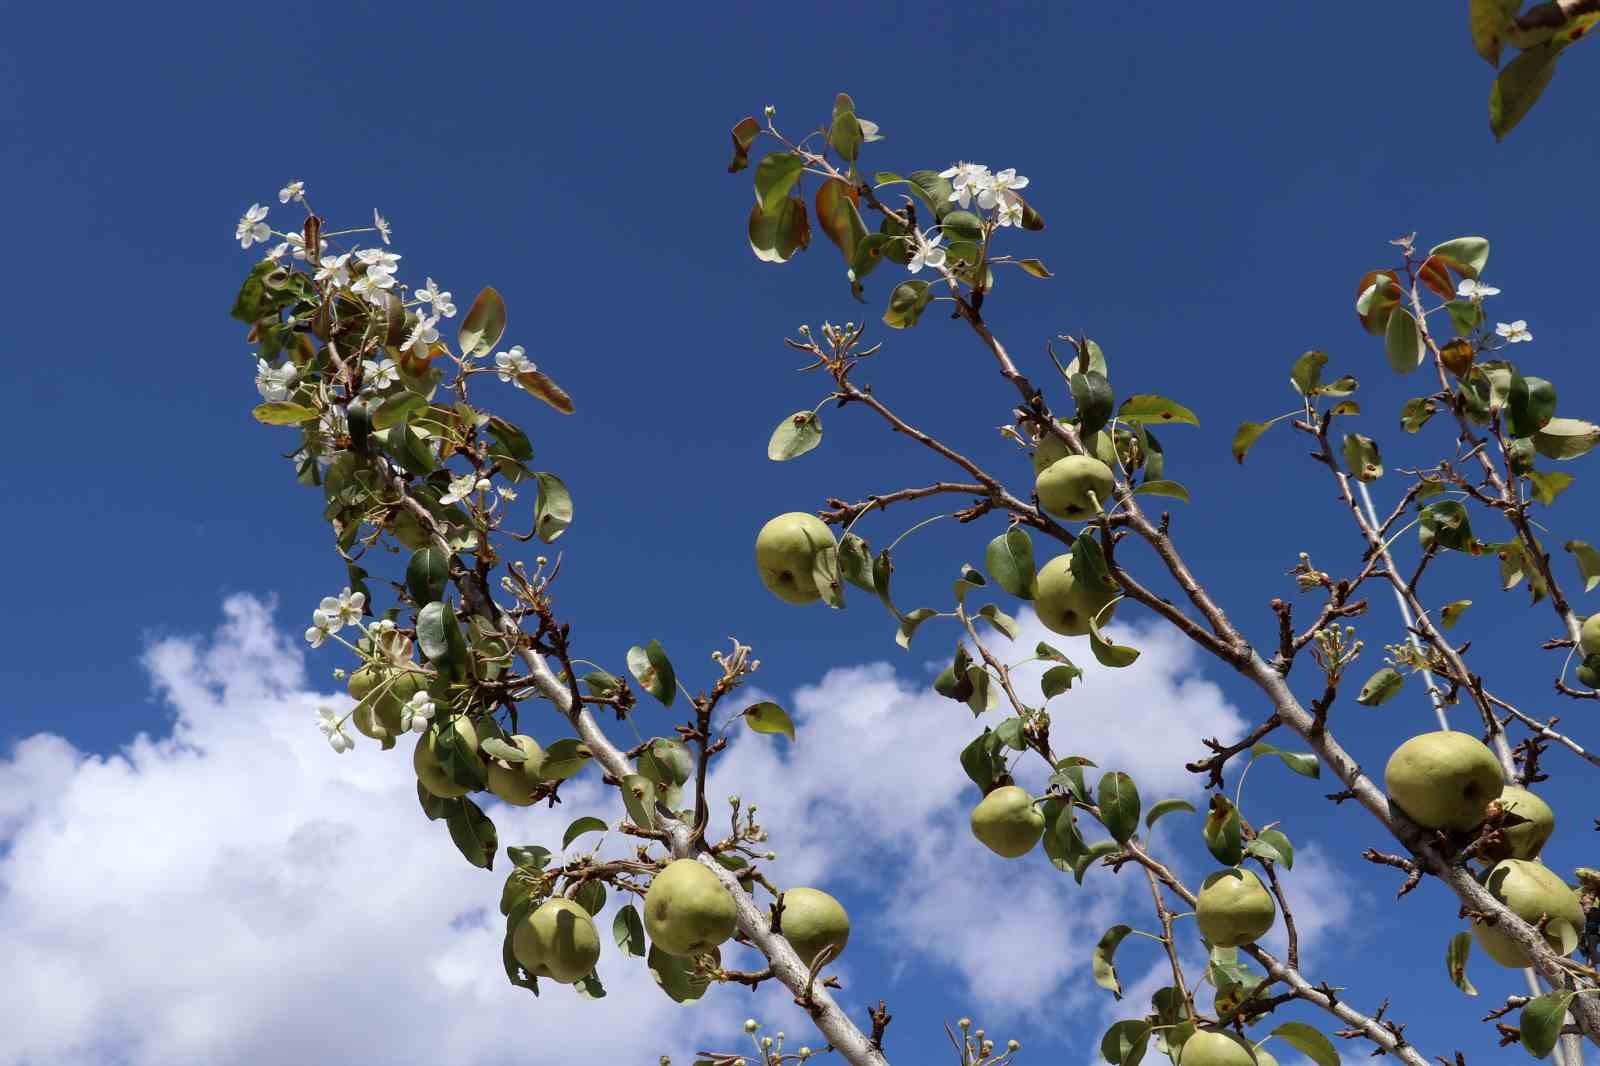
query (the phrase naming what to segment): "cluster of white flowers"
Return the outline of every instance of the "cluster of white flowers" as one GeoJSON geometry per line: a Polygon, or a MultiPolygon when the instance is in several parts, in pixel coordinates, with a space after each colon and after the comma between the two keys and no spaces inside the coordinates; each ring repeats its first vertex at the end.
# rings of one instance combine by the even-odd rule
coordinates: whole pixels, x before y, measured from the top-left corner
{"type": "Polygon", "coordinates": [[[941,245],[942,238],[935,230],[931,229],[925,233],[918,232],[915,236],[915,247],[907,269],[912,273],[918,273],[925,266],[937,269],[946,262],[946,251],[941,245]]]}
{"type": "Polygon", "coordinates": [[[425,731],[435,712],[436,706],[431,696],[425,691],[419,691],[403,706],[401,714],[401,730],[421,733],[425,731]]]}
{"type": "Polygon", "coordinates": [[[255,385],[264,401],[275,402],[287,400],[299,370],[292,363],[288,362],[276,367],[258,358],[258,370],[255,385]]]}
{"type": "Polygon", "coordinates": [[[475,491],[488,491],[492,485],[487,478],[482,478],[473,473],[469,473],[451,479],[447,492],[440,497],[440,504],[447,505],[456,503],[465,499],[475,491]]]}
{"type": "MultiPolygon", "coordinates": [[[[1483,300],[1501,294],[1501,289],[1470,278],[1459,282],[1456,292],[1458,298],[1481,304],[1483,300]]],[[[1531,342],[1533,338],[1526,320],[1517,320],[1509,323],[1497,322],[1495,329],[1495,334],[1510,344],[1531,342]]]]}
{"type": "Polygon", "coordinates": [[[337,597],[330,596],[322,599],[313,614],[313,625],[304,632],[305,639],[313,648],[320,647],[327,637],[338,632],[347,625],[359,625],[365,604],[365,593],[353,592],[346,586],[337,597]]]}
{"type": "Polygon", "coordinates": [[[398,382],[399,368],[393,359],[386,358],[381,360],[363,360],[363,382],[366,387],[376,391],[382,391],[398,382]]]}
{"type": "Polygon", "coordinates": [[[1479,302],[1486,298],[1501,294],[1500,288],[1487,285],[1473,279],[1468,278],[1461,281],[1458,285],[1456,292],[1458,298],[1479,302]]]}
{"type": "Polygon", "coordinates": [[[996,211],[996,221],[1002,226],[1021,225],[1024,205],[1016,192],[1028,186],[1029,179],[1016,173],[1015,168],[1007,168],[995,173],[981,163],[958,162],[940,173],[940,176],[950,180],[953,187],[949,199],[965,209],[976,199],[980,209],[996,211]]]}
{"type": "Polygon", "coordinates": [[[527,358],[524,347],[516,344],[507,351],[498,352],[495,356],[496,371],[500,380],[521,387],[521,383],[517,379],[518,374],[534,372],[537,368],[535,364],[527,358]]]}
{"type": "Polygon", "coordinates": [[[334,751],[341,754],[352,749],[354,745],[352,738],[343,731],[344,720],[329,707],[321,706],[317,708],[317,720],[319,729],[328,740],[334,751]]]}
{"type": "Polygon", "coordinates": [[[1526,342],[1531,342],[1533,338],[1525,320],[1517,320],[1510,323],[1497,323],[1495,333],[1511,344],[1526,342]]]}

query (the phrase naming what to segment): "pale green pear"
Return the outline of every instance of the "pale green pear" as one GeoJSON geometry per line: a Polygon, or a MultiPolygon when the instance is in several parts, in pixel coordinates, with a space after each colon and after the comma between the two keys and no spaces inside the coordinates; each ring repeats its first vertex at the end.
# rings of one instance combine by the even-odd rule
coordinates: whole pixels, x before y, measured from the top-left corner
{"type": "Polygon", "coordinates": [[[1246,869],[1228,869],[1214,872],[1204,880],[1195,905],[1197,922],[1202,934],[1214,947],[1231,948],[1254,942],[1271,929],[1276,917],[1276,906],[1273,898],[1254,872],[1246,869]]]}
{"type": "Polygon", "coordinates": [[[1475,737],[1459,731],[1434,731],[1410,738],[1392,753],[1385,769],[1384,780],[1390,799],[1406,816],[1424,828],[1463,831],[1474,829],[1483,822],[1488,802],[1499,797],[1504,787],[1503,771],[1493,752],[1475,737]]]}
{"type": "Polygon", "coordinates": [[[1081,636],[1090,632],[1089,620],[1098,615],[1097,624],[1104,625],[1110,621],[1115,609],[1107,607],[1116,596],[1116,587],[1113,582],[1096,589],[1078,581],[1072,571],[1070,554],[1064,554],[1049,561],[1040,570],[1036,579],[1034,607],[1036,615],[1045,627],[1062,635],[1081,636]]]}
{"type": "Polygon", "coordinates": [[[520,750],[526,758],[521,764],[490,758],[487,763],[487,786],[489,791],[506,803],[517,806],[529,806],[535,802],[532,795],[534,787],[541,782],[540,770],[544,751],[532,737],[519,734],[507,738],[508,743],[520,750]]]}
{"type": "Polygon", "coordinates": [[[801,887],[784,890],[780,923],[782,933],[808,968],[824,948],[833,947],[830,962],[837,959],[847,943],[850,932],[850,921],[844,907],[830,894],[813,888],[801,887]]]}
{"type": "Polygon", "coordinates": [[[1600,612],[1587,617],[1581,625],[1579,639],[1579,646],[1584,656],[1600,656],[1600,612]]]}
{"type": "Polygon", "coordinates": [[[419,737],[414,753],[414,768],[419,781],[425,790],[439,798],[458,798],[473,790],[458,784],[447,775],[440,763],[436,747],[440,732],[445,729],[452,729],[460,739],[470,759],[482,764],[482,759],[478,752],[479,736],[471,721],[464,714],[456,714],[447,721],[435,720],[419,737]]]}
{"type": "Polygon", "coordinates": [[[1019,786],[1007,785],[990,791],[970,814],[970,825],[974,836],[993,852],[1007,858],[1015,858],[1026,854],[1040,841],[1045,825],[1044,815],[1027,791],[1019,786]]]}
{"type": "Polygon", "coordinates": [[[761,579],[766,588],[787,603],[806,604],[821,598],[813,577],[813,569],[817,552],[827,546],[836,546],[836,541],[829,527],[814,515],[803,512],[789,512],[769,520],[759,532],[756,543],[756,560],[761,579]]]}
{"type": "MultiPolygon", "coordinates": [[[[1537,925],[1544,916],[1566,921],[1575,935],[1584,929],[1585,917],[1578,894],[1556,874],[1536,861],[1508,859],[1494,865],[1485,880],[1485,886],[1494,897],[1529,925],[1537,925]]],[[[1522,968],[1531,964],[1531,957],[1508,935],[1497,927],[1473,921],[1472,932],[1479,945],[1499,964],[1513,968],[1522,968]]],[[[1543,938],[1553,951],[1561,955],[1564,945],[1560,931],[1546,926],[1543,938]]]]}
{"type": "Polygon", "coordinates": [[[558,897],[547,900],[526,917],[513,933],[512,948],[514,957],[530,973],[567,984],[575,983],[593,972],[601,952],[599,936],[591,916],[577,902],[558,897]]]}
{"type": "Polygon", "coordinates": [[[1528,860],[1535,859],[1555,830],[1555,813],[1542,798],[1519,786],[1507,785],[1495,802],[1505,811],[1526,820],[1502,829],[1504,843],[1484,850],[1485,857],[1493,862],[1509,858],[1528,860]]]}
{"type": "Polygon", "coordinates": [[[1276,1060],[1263,1049],[1256,1049],[1253,1057],[1250,1049],[1232,1035],[1212,1030],[1197,1030],[1182,1044],[1177,1061],[1177,1066],[1277,1066],[1276,1060]]]}
{"type": "Polygon", "coordinates": [[[697,955],[712,950],[733,935],[737,917],[734,899],[713,872],[695,859],[677,859],[652,878],[644,900],[644,924],[652,942],[667,954],[679,956],[697,955]]]}
{"type": "Polygon", "coordinates": [[[1085,455],[1067,455],[1044,469],[1036,478],[1035,489],[1042,507],[1053,516],[1082,522],[1092,517],[1112,501],[1114,478],[1111,468],[1098,459],[1085,455]]]}

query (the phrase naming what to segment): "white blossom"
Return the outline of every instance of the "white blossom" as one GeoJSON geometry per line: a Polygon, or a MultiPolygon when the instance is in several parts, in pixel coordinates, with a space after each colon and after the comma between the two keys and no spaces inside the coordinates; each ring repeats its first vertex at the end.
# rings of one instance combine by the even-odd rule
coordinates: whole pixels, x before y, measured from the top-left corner
{"type": "Polygon", "coordinates": [[[419,691],[403,706],[401,716],[401,730],[419,733],[424,732],[436,709],[436,705],[428,692],[419,691]]]}
{"type": "Polygon", "coordinates": [[[275,368],[264,360],[258,358],[258,370],[256,378],[256,386],[262,398],[269,402],[279,402],[287,399],[292,385],[297,376],[297,368],[291,363],[285,363],[275,368]]]}
{"type": "Polygon", "coordinates": [[[517,374],[533,372],[537,367],[526,357],[524,348],[517,344],[508,351],[496,353],[495,358],[497,373],[502,382],[514,383],[517,374]]]}
{"type": "MultiPolygon", "coordinates": [[[[293,251],[293,258],[304,262],[307,258],[304,236],[298,233],[285,233],[286,243],[293,251]]],[[[319,254],[327,249],[329,243],[323,238],[319,243],[319,254]]]]}
{"type": "Polygon", "coordinates": [[[380,361],[370,360],[363,360],[364,382],[367,387],[380,391],[394,385],[398,380],[398,368],[394,360],[386,358],[380,361]]]}
{"type": "Polygon", "coordinates": [[[511,488],[504,486],[500,486],[496,488],[497,494],[503,499],[509,502],[517,499],[517,493],[511,488]]]}
{"type": "Polygon", "coordinates": [[[313,649],[320,647],[327,637],[338,630],[336,620],[319,610],[313,612],[313,625],[305,631],[304,637],[313,649]]]}
{"type": "Polygon", "coordinates": [[[451,299],[452,293],[448,291],[440,291],[431,277],[426,279],[426,285],[414,293],[419,302],[430,304],[437,317],[449,318],[454,316],[457,309],[451,299]]]}
{"type": "Polygon", "coordinates": [[[1471,278],[1461,280],[1457,288],[1457,296],[1461,298],[1474,301],[1500,294],[1501,290],[1496,287],[1486,285],[1471,278]]]}
{"type": "Polygon", "coordinates": [[[364,593],[357,592],[353,593],[349,587],[344,587],[337,597],[325,597],[319,604],[318,611],[333,622],[335,632],[346,625],[359,625],[362,617],[366,597],[364,593]]]}
{"type": "Polygon", "coordinates": [[[300,180],[293,180],[286,184],[283,188],[279,190],[278,197],[281,204],[286,204],[292,201],[304,202],[305,194],[304,182],[300,180]]]}
{"type": "Polygon", "coordinates": [[[352,739],[343,732],[343,719],[325,705],[317,708],[317,720],[319,729],[329,741],[330,745],[336,753],[343,753],[352,749],[354,745],[352,739]]]}
{"type": "Polygon", "coordinates": [[[1017,175],[1014,168],[1007,168],[993,175],[988,185],[981,190],[978,197],[980,208],[991,209],[1016,200],[1015,191],[1026,187],[1029,183],[1029,178],[1017,175]]]}
{"type": "Polygon", "coordinates": [[[275,262],[279,260],[289,251],[290,244],[286,241],[279,243],[266,252],[265,258],[275,262]]]}
{"type": "Polygon", "coordinates": [[[456,503],[468,497],[476,489],[479,478],[474,474],[470,473],[450,480],[448,490],[440,497],[440,504],[447,505],[456,503]]]}
{"type": "Polygon", "coordinates": [[[397,269],[401,256],[381,249],[364,249],[354,252],[358,261],[370,268],[375,267],[391,274],[397,269]]]}
{"type": "Polygon", "coordinates": [[[1023,219],[1023,205],[1020,199],[1015,197],[1010,197],[999,204],[996,215],[996,220],[1001,227],[1016,226],[1021,226],[1023,219]]]}
{"type": "Polygon", "coordinates": [[[424,356],[429,352],[431,345],[439,339],[439,333],[436,327],[438,320],[438,316],[420,316],[416,324],[401,347],[402,350],[411,350],[416,346],[420,345],[420,351],[424,356]]]}
{"type": "Polygon", "coordinates": [[[391,227],[388,221],[381,216],[375,207],[373,213],[374,226],[377,230],[384,244],[389,246],[391,237],[391,227]]]}
{"type": "Polygon", "coordinates": [[[1495,333],[1512,344],[1523,342],[1528,342],[1533,339],[1525,320],[1517,320],[1511,323],[1497,323],[1495,333]]]}
{"type": "Polygon", "coordinates": [[[271,229],[265,222],[269,209],[255,202],[246,212],[237,224],[235,238],[239,240],[242,249],[248,249],[252,243],[267,241],[271,235],[271,229]]]}
{"type": "Polygon", "coordinates": [[[946,259],[946,251],[941,245],[942,238],[936,234],[930,238],[927,234],[918,232],[915,236],[915,247],[907,269],[912,273],[918,273],[925,265],[936,269],[942,266],[946,259]]]}
{"type": "Polygon", "coordinates": [[[940,176],[952,180],[952,192],[949,198],[950,202],[957,202],[964,208],[969,207],[973,197],[987,188],[993,179],[987,167],[980,163],[959,162],[941,172],[940,176]]]}
{"type": "Polygon", "coordinates": [[[351,287],[351,291],[375,303],[380,302],[382,293],[394,286],[393,275],[381,268],[372,265],[351,287]]]}
{"type": "Polygon", "coordinates": [[[348,266],[351,256],[347,253],[331,258],[321,258],[315,278],[319,282],[332,280],[336,286],[343,287],[349,285],[349,271],[348,266]]]}

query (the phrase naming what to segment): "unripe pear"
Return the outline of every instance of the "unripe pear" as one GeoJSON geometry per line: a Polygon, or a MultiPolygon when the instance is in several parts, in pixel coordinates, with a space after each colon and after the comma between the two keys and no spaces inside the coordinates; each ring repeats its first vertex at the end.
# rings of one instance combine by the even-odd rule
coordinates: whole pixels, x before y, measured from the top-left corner
{"type": "Polygon", "coordinates": [[[444,729],[453,729],[469,753],[468,758],[482,762],[478,750],[479,738],[474,726],[465,715],[458,714],[446,721],[435,720],[419,737],[414,753],[414,768],[419,781],[428,792],[440,798],[459,798],[472,790],[453,781],[445,772],[439,760],[436,746],[440,732],[444,729]]]}
{"type": "Polygon", "coordinates": [[[1055,462],[1066,457],[1070,454],[1065,443],[1052,433],[1046,432],[1040,439],[1031,457],[1032,466],[1036,475],[1041,473],[1055,462]]]}
{"type": "Polygon", "coordinates": [[[1117,593],[1114,583],[1097,589],[1078,581],[1071,569],[1071,553],[1058,556],[1045,564],[1038,573],[1035,585],[1034,609],[1041,623],[1052,631],[1063,635],[1080,636],[1090,633],[1089,620],[1098,615],[1097,624],[1103,625],[1111,620],[1115,608],[1107,608],[1117,593]]]}
{"type": "Polygon", "coordinates": [[[970,824],[974,836],[993,852],[1007,858],[1017,858],[1030,852],[1041,838],[1045,827],[1044,815],[1027,791],[1019,786],[1007,785],[990,791],[970,814],[970,824]]]}
{"type": "Polygon", "coordinates": [[[1493,752],[1473,736],[1458,731],[1435,731],[1412,737],[1395,750],[1385,769],[1385,785],[1391,801],[1409,818],[1424,828],[1463,831],[1474,829],[1483,822],[1487,803],[1500,795],[1504,787],[1503,771],[1493,752]]]}
{"type": "Polygon", "coordinates": [[[846,945],[850,932],[850,922],[846,911],[836,899],[827,893],[807,886],[784,890],[780,920],[781,932],[808,968],[824,948],[834,948],[830,961],[836,960],[846,945]]]}
{"type": "Polygon", "coordinates": [[[1247,869],[1230,869],[1215,871],[1206,878],[1197,897],[1195,908],[1198,926],[1205,937],[1214,947],[1231,948],[1254,942],[1271,929],[1277,914],[1273,897],[1254,872],[1247,869]]]}
{"type": "Polygon", "coordinates": [[[506,739],[527,757],[523,763],[510,763],[497,759],[490,759],[487,764],[487,786],[489,791],[506,803],[517,806],[529,806],[535,802],[532,793],[536,785],[541,782],[540,769],[543,758],[543,751],[538,743],[529,736],[518,734],[506,739]]]}
{"type": "Polygon", "coordinates": [[[1485,857],[1493,862],[1509,858],[1525,860],[1535,859],[1553,833],[1555,826],[1555,816],[1548,804],[1537,795],[1519,786],[1507,785],[1495,802],[1504,810],[1527,821],[1503,827],[1504,841],[1501,845],[1485,850],[1485,857]]]}
{"type": "Polygon", "coordinates": [[[702,954],[723,943],[733,934],[737,916],[733,898],[711,870],[694,859],[677,859],[655,875],[646,894],[644,904],[644,922],[651,941],[669,955],[688,956],[702,954]]]}
{"type": "Polygon", "coordinates": [[[756,543],[756,559],[761,579],[766,588],[787,603],[805,604],[821,599],[813,577],[814,560],[819,549],[837,544],[831,531],[817,516],[804,512],[789,512],[769,520],[759,532],[756,543]]]}
{"type": "Polygon", "coordinates": [[[1053,516],[1080,521],[1089,519],[1111,502],[1115,476],[1104,462],[1087,455],[1068,455],[1053,463],[1037,475],[1035,487],[1041,506],[1053,516]]]}
{"type": "Polygon", "coordinates": [[[536,976],[544,976],[566,985],[576,982],[592,973],[601,953],[599,937],[591,916],[577,902],[558,897],[547,900],[524,919],[513,934],[512,948],[514,957],[527,970],[536,976]]]}
{"type": "MultiPolygon", "coordinates": [[[[1484,883],[1489,892],[1515,914],[1531,925],[1537,925],[1544,915],[1569,922],[1574,933],[1581,933],[1586,920],[1578,894],[1556,874],[1540,863],[1534,861],[1508,859],[1494,865],[1484,883]]],[[[1508,935],[1497,927],[1475,922],[1471,926],[1475,939],[1496,962],[1511,968],[1521,968],[1531,965],[1531,957],[1508,935]]],[[[1564,953],[1560,932],[1547,926],[1544,933],[1545,942],[1558,954],[1564,953]]]]}
{"type": "Polygon", "coordinates": [[[1584,656],[1600,656],[1600,612],[1587,617],[1580,628],[1579,646],[1584,656]]]}
{"type": "Polygon", "coordinates": [[[404,706],[415,693],[426,688],[426,676],[419,672],[402,669],[393,669],[375,664],[367,664],[351,675],[348,684],[349,694],[359,701],[352,715],[352,721],[358,731],[374,739],[381,740],[403,734],[401,718],[404,706]]]}
{"type": "Polygon", "coordinates": [[[1276,1060],[1263,1049],[1256,1049],[1253,1058],[1250,1050],[1240,1041],[1225,1033],[1209,1030],[1197,1030],[1181,1046],[1176,1066],[1278,1066],[1276,1060]]]}
{"type": "Polygon", "coordinates": [[[1596,656],[1579,664],[1575,671],[1578,682],[1592,689],[1600,689],[1600,656],[1596,656]]]}

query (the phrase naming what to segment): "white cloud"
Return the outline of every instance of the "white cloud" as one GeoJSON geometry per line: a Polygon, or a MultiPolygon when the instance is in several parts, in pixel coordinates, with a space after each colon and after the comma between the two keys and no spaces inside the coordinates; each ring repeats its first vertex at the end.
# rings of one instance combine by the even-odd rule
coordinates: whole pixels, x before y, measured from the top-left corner
{"type": "MultiPolygon", "coordinates": [[[[716,990],[692,1011],[671,1004],[638,966],[608,947],[599,968],[610,995],[596,1003],[552,987],[537,1001],[507,984],[499,968],[499,890],[504,871],[477,871],[455,855],[442,828],[420,817],[407,750],[333,755],[313,724],[316,703],[297,642],[277,631],[260,601],[234,597],[213,640],[161,640],[145,657],[157,691],[176,713],[169,735],[140,735],[111,757],[84,755],[56,736],[32,736],[0,762],[0,957],[26,978],[0,999],[1,1066],[35,1063],[274,1063],[294,1060],[490,1064],[551,1058],[562,1036],[581,1029],[588,1060],[647,1062],[666,1051],[683,1063],[696,1046],[736,1047],[747,1014],[811,1038],[783,991],[716,990]]],[[[832,670],[785,702],[797,719],[798,743],[740,731],[712,776],[712,797],[740,792],[771,830],[778,884],[813,883],[852,896],[855,932],[844,969],[850,1009],[893,988],[855,988],[851,968],[877,955],[887,970],[947,967],[963,982],[950,999],[984,1012],[996,1033],[1048,998],[1058,1010],[1086,1006],[1102,993],[1087,982],[1087,952],[1106,926],[1148,908],[1143,878],[1094,869],[1081,889],[1039,858],[1009,864],[983,850],[965,828],[976,795],[956,756],[982,727],[963,706],[941,698],[901,658],[832,670]]],[[[1245,720],[1199,672],[1203,661],[1180,637],[1155,627],[1123,627],[1121,637],[1144,651],[1130,670],[1099,669],[1081,641],[1052,637],[1024,611],[1012,661],[1046,637],[1080,661],[1088,676],[1051,706],[1055,747],[1134,774],[1146,799],[1198,794],[1200,782],[1180,765],[1203,751],[1200,737],[1239,735],[1245,720]]],[[[494,809],[502,843],[555,841],[578,814],[617,812],[595,778],[571,781],[558,811],[494,809]]],[[[1043,771],[1018,772],[1037,787],[1043,771]]]]}

